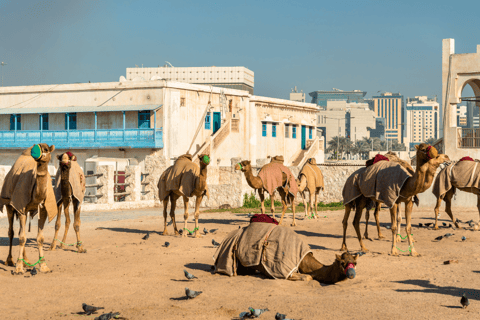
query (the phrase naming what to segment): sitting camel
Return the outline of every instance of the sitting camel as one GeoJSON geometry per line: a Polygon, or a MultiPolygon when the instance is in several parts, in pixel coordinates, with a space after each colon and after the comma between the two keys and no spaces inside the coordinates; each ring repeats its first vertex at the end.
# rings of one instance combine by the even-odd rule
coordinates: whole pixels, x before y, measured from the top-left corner
{"type": "Polygon", "coordinates": [[[76,161],[76,156],[69,152],[67,152],[57,156],[60,163],[56,174],[55,187],[55,193],[58,209],[58,213],[55,228],[55,233],[50,248],[52,251],[56,249],[56,241],[60,242],[60,248],[64,249],[70,224],[70,217],[69,213],[70,205],[73,201],[74,215],[74,228],[77,240],[76,245],[79,253],[83,253],[86,252],[80,238],[80,227],[81,223],[80,219],[81,205],[83,201],[86,187],[85,182],[85,177],[83,171],[76,161]],[[62,241],[59,241],[57,237],[61,226],[62,204],[65,215],[65,231],[62,241]]]}
{"type": "MultiPolygon", "coordinates": [[[[373,165],[356,171],[347,181],[344,187],[343,191],[345,210],[344,226],[351,210],[355,205],[356,213],[356,217],[361,217],[361,213],[363,209],[367,204],[367,198],[377,202],[384,203],[390,210],[392,226],[392,246],[391,255],[398,255],[396,244],[398,232],[397,225],[401,220],[401,216],[397,211],[399,204],[403,202],[405,206],[406,229],[411,256],[419,256],[413,245],[413,236],[411,233],[411,216],[414,196],[427,190],[431,185],[437,168],[443,163],[450,160],[447,155],[439,154],[435,148],[423,143],[416,146],[417,151],[416,153],[417,163],[415,172],[412,177],[404,167],[395,161],[380,161],[373,165]],[[353,201],[360,197],[360,199],[353,205],[353,201]]],[[[363,253],[368,251],[363,244],[361,237],[359,228],[355,227],[363,253]]],[[[345,242],[345,232],[341,250],[347,250],[345,242]]]]}
{"type": "Polygon", "coordinates": [[[459,162],[455,161],[443,168],[438,174],[435,180],[432,192],[437,199],[437,202],[434,210],[435,214],[435,224],[434,228],[438,230],[438,219],[441,202],[443,199],[446,204],[445,211],[450,217],[457,228],[461,228],[454,217],[452,210],[452,199],[457,189],[465,192],[472,193],[477,195],[477,207],[480,215],[480,166],[478,166],[479,161],[468,157],[463,157],[459,162]]]}
{"type": "Polygon", "coordinates": [[[6,176],[1,193],[0,202],[0,210],[6,205],[9,225],[9,229],[8,233],[10,242],[9,253],[5,264],[9,266],[15,266],[12,257],[12,248],[14,233],[13,229],[14,217],[18,219],[20,224],[19,237],[19,255],[16,263],[15,274],[21,274],[25,273],[24,266],[34,266],[40,264],[40,272],[49,272],[44,255],[43,248],[44,237],[43,230],[47,217],[49,218],[49,223],[57,214],[57,210],[51,178],[47,168],[51,158],[51,153],[56,148],[53,145],[49,147],[47,144],[41,143],[33,146],[24,151],[16,161],[6,176]],[[26,236],[25,232],[27,216],[30,214],[31,219],[38,213],[39,213],[37,241],[39,254],[39,259],[35,264],[30,264],[25,252],[26,236]]]}
{"type": "Polygon", "coordinates": [[[253,222],[258,218],[262,219],[256,221],[269,221],[265,215],[255,215],[248,227],[232,231],[222,242],[214,255],[215,263],[215,272],[232,276],[262,272],[265,276],[276,279],[301,280],[307,281],[314,279],[322,283],[333,284],[348,278],[353,279],[355,275],[355,270],[358,255],[353,256],[348,252],[336,257],[332,265],[324,265],[315,258],[308,245],[292,229],[265,222],[253,222]]]}
{"type": "Polygon", "coordinates": [[[241,170],[245,175],[245,177],[249,186],[258,191],[261,202],[261,210],[262,214],[265,214],[265,208],[264,204],[265,198],[264,193],[265,191],[270,194],[271,206],[271,213],[273,218],[275,219],[275,208],[274,203],[275,193],[276,189],[279,193],[282,201],[283,208],[280,223],[281,225],[289,203],[292,205],[293,219],[291,226],[296,226],[295,217],[295,206],[294,202],[298,189],[296,181],[292,173],[287,167],[283,165],[284,160],[282,156],[275,156],[271,162],[263,166],[257,176],[253,175],[250,161],[246,160],[235,165],[235,170],[241,170]]]}
{"type": "Polygon", "coordinates": [[[185,211],[184,218],[184,225],[183,238],[189,233],[187,228],[188,216],[188,198],[196,196],[195,214],[195,226],[194,230],[196,239],[200,237],[198,221],[200,204],[204,196],[209,197],[207,185],[207,167],[210,163],[210,159],[208,155],[199,155],[200,167],[192,161],[192,155],[186,154],[181,156],[176,160],[174,165],[168,168],[161,176],[158,183],[159,197],[160,201],[163,201],[164,228],[163,235],[168,235],[167,226],[167,210],[169,200],[171,205],[170,217],[173,223],[175,236],[179,234],[175,220],[175,214],[176,202],[179,197],[183,197],[185,211]]]}
{"type": "Polygon", "coordinates": [[[302,198],[305,209],[305,217],[313,215],[313,210],[312,206],[314,203],[315,213],[314,218],[317,219],[318,217],[318,204],[317,197],[320,191],[324,189],[324,182],[323,175],[320,169],[316,164],[315,158],[310,158],[305,164],[299,174],[297,182],[298,188],[302,198]],[[309,200],[310,198],[308,208],[306,202],[306,197],[305,193],[307,190],[309,193],[309,200]],[[312,200],[315,196],[315,201],[312,200]]]}

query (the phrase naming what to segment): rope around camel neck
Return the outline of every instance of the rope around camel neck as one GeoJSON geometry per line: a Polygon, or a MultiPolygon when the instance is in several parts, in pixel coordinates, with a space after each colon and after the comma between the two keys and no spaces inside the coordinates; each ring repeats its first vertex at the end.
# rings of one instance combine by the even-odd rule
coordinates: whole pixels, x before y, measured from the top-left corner
{"type": "Polygon", "coordinates": [[[38,261],[36,263],[32,264],[30,264],[23,259],[18,259],[18,261],[22,261],[28,266],[33,267],[41,262],[42,259],[44,259],[44,257],[40,257],[38,261]]]}

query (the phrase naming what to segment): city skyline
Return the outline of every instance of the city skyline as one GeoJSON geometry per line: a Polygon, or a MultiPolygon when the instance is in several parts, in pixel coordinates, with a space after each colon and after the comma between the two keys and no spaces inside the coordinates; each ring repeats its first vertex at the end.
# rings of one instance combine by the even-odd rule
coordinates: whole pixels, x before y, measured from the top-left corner
{"type": "MultiPolygon", "coordinates": [[[[228,66],[244,66],[255,72],[255,94],[287,99],[293,86],[304,92],[335,89],[367,91],[367,99],[381,91],[400,92],[407,97],[422,95],[441,96],[441,38],[455,38],[457,42],[457,53],[474,51],[476,40],[463,30],[476,28],[474,7],[480,7],[478,3],[471,1],[467,6],[473,10],[466,11],[459,7],[449,8],[447,1],[420,3],[409,1],[399,3],[349,2],[347,6],[306,1],[300,3],[248,2],[244,4],[225,3],[220,6],[214,3],[199,3],[188,1],[165,3],[146,1],[139,3],[126,1],[120,2],[32,1],[27,5],[10,2],[0,2],[0,29],[10,31],[1,33],[0,60],[8,63],[3,68],[5,86],[117,81],[120,76],[125,76],[125,68],[136,66],[155,67],[168,61],[177,67],[228,66]],[[461,25],[455,21],[461,18],[461,25]]],[[[464,95],[471,95],[471,89],[467,87],[464,95]]]]}

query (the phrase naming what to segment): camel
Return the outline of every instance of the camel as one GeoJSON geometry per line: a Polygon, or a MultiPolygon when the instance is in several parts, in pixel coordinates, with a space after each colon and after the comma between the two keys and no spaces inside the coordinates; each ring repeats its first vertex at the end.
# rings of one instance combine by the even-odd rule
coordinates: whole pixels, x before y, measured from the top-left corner
{"type": "Polygon", "coordinates": [[[198,222],[200,205],[205,194],[208,198],[207,177],[207,167],[210,163],[210,159],[208,155],[204,154],[198,156],[200,163],[200,167],[192,161],[192,156],[188,154],[179,157],[173,166],[169,167],[162,175],[159,180],[158,186],[159,192],[159,198],[163,203],[164,228],[163,235],[168,235],[167,226],[167,207],[170,200],[171,205],[170,216],[173,223],[174,231],[174,235],[179,235],[175,219],[175,215],[176,201],[181,197],[183,198],[185,211],[184,216],[184,230],[181,236],[186,237],[189,232],[187,228],[188,216],[188,198],[195,196],[196,197],[194,217],[195,215],[195,238],[200,238],[199,226],[198,222]]]}
{"type": "Polygon", "coordinates": [[[8,233],[10,242],[9,253],[5,264],[9,266],[14,266],[12,258],[12,247],[14,234],[13,225],[15,216],[20,222],[19,239],[19,255],[15,265],[15,275],[25,273],[24,266],[34,266],[40,264],[40,272],[51,272],[47,266],[43,250],[44,237],[43,230],[47,217],[49,218],[49,222],[57,215],[57,211],[51,178],[48,172],[48,164],[51,159],[51,154],[55,149],[55,145],[49,146],[46,144],[42,143],[33,146],[24,151],[14,164],[5,179],[1,194],[0,203],[0,210],[6,205],[9,225],[9,229],[8,233]],[[27,216],[33,217],[39,212],[37,240],[39,259],[36,263],[30,264],[25,251],[26,237],[25,232],[27,216]]]}
{"type": "Polygon", "coordinates": [[[60,242],[60,248],[64,249],[66,245],[67,236],[70,224],[70,214],[69,216],[70,203],[73,203],[74,213],[74,224],[73,224],[76,235],[77,241],[75,244],[79,253],[85,253],[86,251],[80,238],[80,227],[81,223],[80,219],[81,205],[85,192],[85,177],[83,172],[76,160],[76,156],[69,152],[67,152],[57,156],[60,163],[57,171],[55,192],[57,202],[58,210],[57,220],[56,220],[54,237],[50,247],[51,252],[56,249],[56,241],[60,242]],[[59,241],[57,237],[61,226],[62,204],[65,215],[65,231],[62,241],[59,241]]]}
{"type": "Polygon", "coordinates": [[[437,199],[436,205],[434,209],[435,217],[435,222],[434,229],[438,231],[438,223],[439,211],[442,200],[446,202],[445,211],[450,217],[457,228],[461,228],[460,227],[452,212],[452,199],[455,194],[457,189],[468,193],[477,194],[477,207],[480,215],[480,186],[479,182],[480,172],[478,165],[478,160],[476,161],[469,157],[464,157],[457,162],[453,162],[442,169],[438,174],[435,180],[432,192],[437,199]]]}
{"type": "Polygon", "coordinates": [[[305,217],[313,215],[313,210],[312,206],[314,202],[315,213],[314,218],[317,219],[318,217],[318,203],[317,198],[320,191],[324,189],[324,181],[322,171],[317,167],[315,158],[310,158],[304,166],[299,174],[297,182],[298,188],[302,198],[305,209],[305,217]],[[309,191],[309,198],[310,200],[307,208],[305,191],[309,191]]]}
{"type": "Polygon", "coordinates": [[[281,156],[273,158],[272,162],[262,167],[257,177],[252,172],[251,161],[245,160],[235,165],[235,170],[239,170],[243,172],[249,186],[258,191],[261,203],[261,210],[262,214],[265,214],[265,207],[264,203],[265,199],[264,192],[266,191],[270,194],[271,206],[271,213],[273,218],[275,219],[275,205],[274,207],[275,190],[279,192],[283,206],[281,217],[279,224],[281,225],[286,211],[288,207],[287,204],[291,203],[293,215],[293,220],[290,226],[296,226],[295,217],[295,206],[294,201],[298,187],[295,179],[288,168],[282,165],[283,157],[281,156]],[[281,182],[278,180],[269,187],[265,186],[263,180],[260,176],[265,173],[264,177],[270,177],[274,174],[272,172],[278,176],[281,174],[281,182]]]}
{"type": "MultiPolygon", "coordinates": [[[[366,211],[366,215],[365,220],[366,220],[364,236],[365,239],[370,239],[368,233],[368,225],[370,214],[371,207],[375,207],[374,216],[376,223],[378,238],[381,239],[385,238],[381,232],[379,218],[379,213],[381,206],[381,202],[376,202],[370,199],[366,199],[366,206],[365,204],[366,211]]],[[[389,151],[384,155],[389,161],[393,161],[398,163],[407,170],[409,174],[413,176],[415,172],[409,163],[401,159],[397,156],[395,152],[389,151]]],[[[359,229],[359,225],[361,217],[363,211],[359,211],[361,212],[356,213],[353,221],[353,225],[355,230],[359,229]]],[[[344,231],[343,236],[343,243],[345,243],[346,236],[346,232],[348,225],[348,217],[345,216],[343,222],[344,231]]],[[[364,196],[363,195],[353,201],[352,204],[352,210],[358,204],[364,196]]],[[[366,161],[366,167],[373,165],[375,158],[366,161]]],[[[416,194],[413,198],[413,203],[419,204],[419,200],[416,194]]],[[[401,218],[397,224],[397,229],[400,229],[401,225],[401,218]]],[[[400,236],[396,239],[400,242],[400,236]]],[[[357,235],[360,234],[358,230],[357,235]]]]}
{"type": "MultiPolygon", "coordinates": [[[[400,187],[398,196],[390,208],[392,237],[392,245],[391,254],[395,256],[398,255],[396,244],[397,240],[397,230],[399,231],[398,225],[401,221],[401,214],[398,213],[398,207],[401,202],[405,203],[406,230],[408,239],[410,254],[413,256],[420,256],[413,245],[414,241],[411,232],[411,216],[413,205],[413,198],[414,196],[427,190],[431,186],[437,168],[443,163],[449,161],[448,155],[439,154],[435,148],[424,143],[416,146],[417,151],[416,155],[417,161],[416,169],[413,176],[408,176],[406,172],[400,175],[407,175],[407,177],[401,186],[394,186],[394,181],[387,180],[383,182],[391,187],[400,187]]],[[[379,203],[374,194],[373,196],[361,197],[354,203],[345,201],[345,208],[344,229],[351,210],[354,206],[356,210],[355,217],[361,217],[361,213],[363,209],[367,204],[367,198],[379,203]]],[[[400,174],[401,166],[385,168],[376,173],[379,174],[384,170],[389,170],[389,174],[400,174]]],[[[358,222],[354,221],[358,238],[363,252],[369,252],[363,244],[358,226],[358,222]]],[[[345,232],[341,250],[346,252],[345,236],[345,232]]],[[[350,188],[348,179],[344,188],[350,188]]]]}

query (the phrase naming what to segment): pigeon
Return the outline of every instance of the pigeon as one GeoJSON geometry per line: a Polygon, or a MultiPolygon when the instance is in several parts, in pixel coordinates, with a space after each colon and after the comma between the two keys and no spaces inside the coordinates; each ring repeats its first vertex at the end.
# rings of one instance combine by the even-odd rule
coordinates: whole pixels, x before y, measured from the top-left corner
{"type": "Polygon", "coordinates": [[[105,309],[102,307],[96,307],[88,305],[84,303],[83,302],[82,307],[84,311],[87,315],[90,315],[101,309],[105,309]]]}
{"type": "Polygon", "coordinates": [[[287,315],[283,314],[277,313],[275,316],[275,320],[285,320],[286,316],[287,315]]]}
{"type": "Polygon", "coordinates": [[[471,220],[470,222],[469,220],[469,225],[470,227],[474,227],[475,225],[475,223],[471,220]]]}
{"type": "Polygon", "coordinates": [[[205,228],[204,227],[203,231],[205,235],[208,234],[208,230],[205,228]]]}
{"type": "Polygon", "coordinates": [[[30,272],[32,276],[38,275],[37,274],[37,270],[35,266],[34,266],[32,270],[30,272]]]}
{"type": "Polygon", "coordinates": [[[221,244],[217,242],[213,239],[212,240],[212,245],[215,247],[217,247],[221,244]]]}
{"type": "Polygon", "coordinates": [[[361,256],[365,255],[365,252],[361,251],[357,253],[357,256],[361,257],[361,256]]]}
{"type": "Polygon", "coordinates": [[[469,299],[466,297],[465,292],[462,296],[460,303],[461,303],[463,308],[465,308],[470,304],[469,299]]]}
{"type": "Polygon", "coordinates": [[[144,240],[148,240],[149,238],[149,233],[147,233],[142,239],[144,240]]]}
{"type": "Polygon", "coordinates": [[[450,233],[447,233],[443,236],[446,238],[448,238],[454,235],[455,234],[450,233]]]}
{"type": "Polygon", "coordinates": [[[430,227],[433,223],[425,223],[426,228],[427,227],[430,227]]]}
{"type": "Polygon", "coordinates": [[[103,314],[100,316],[95,318],[94,320],[105,320],[118,319],[118,317],[120,313],[118,312],[112,313],[114,312],[110,312],[110,313],[103,314]]]}
{"type": "Polygon", "coordinates": [[[267,311],[269,311],[269,309],[268,308],[264,309],[255,309],[251,307],[249,308],[250,312],[252,318],[253,317],[257,318],[263,313],[267,311]]]}
{"type": "Polygon", "coordinates": [[[464,237],[466,236],[462,236],[461,240],[464,241],[468,238],[464,237]]]}
{"type": "Polygon", "coordinates": [[[424,224],[423,226],[423,223],[419,223],[418,227],[419,225],[419,228],[423,228],[424,224]]]}
{"type": "Polygon", "coordinates": [[[192,299],[196,297],[202,293],[202,291],[195,291],[188,289],[190,288],[185,288],[186,295],[188,299],[192,299]]]}
{"type": "Polygon", "coordinates": [[[195,278],[195,279],[199,279],[197,277],[190,273],[186,270],[184,270],[185,277],[189,280],[191,280],[195,278]]]}
{"type": "Polygon", "coordinates": [[[446,226],[448,225],[444,222],[442,223],[445,228],[446,226]]]}
{"type": "Polygon", "coordinates": [[[387,225],[384,227],[387,229],[391,229],[391,226],[387,225]]]}
{"type": "Polygon", "coordinates": [[[438,237],[434,239],[439,241],[443,239],[443,236],[438,236],[440,237],[438,237]]]}
{"type": "Polygon", "coordinates": [[[252,217],[252,213],[248,213],[248,218],[251,218],[252,217]]]}
{"type": "Polygon", "coordinates": [[[452,228],[452,224],[450,222],[449,227],[450,228],[452,228]]]}
{"type": "Polygon", "coordinates": [[[169,242],[165,242],[164,247],[169,247],[170,243],[169,242]]]}
{"type": "Polygon", "coordinates": [[[181,229],[178,231],[180,235],[183,235],[183,230],[181,229]]]}
{"type": "Polygon", "coordinates": [[[459,219],[457,217],[456,222],[459,223],[464,223],[459,219]]]}
{"type": "Polygon", "coordinates": [[[242,320],[246,318],[250,318],[251,315],[250,312],[242,312],[241,314],[240,312],[239,318],[242,319],[242,320]]]}

